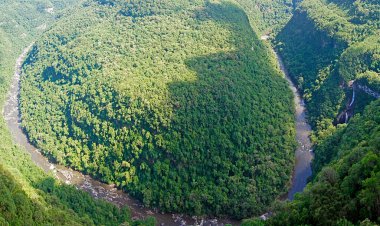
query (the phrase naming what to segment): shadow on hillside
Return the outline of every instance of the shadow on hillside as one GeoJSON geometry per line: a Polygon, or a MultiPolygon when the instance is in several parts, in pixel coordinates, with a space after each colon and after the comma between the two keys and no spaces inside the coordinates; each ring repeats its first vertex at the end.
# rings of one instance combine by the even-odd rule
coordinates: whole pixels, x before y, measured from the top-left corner
{"type": "Polygon", "coordinates": [[[285,128],[292,124],[292,96],[286,82],[271,65],[267,50],[252,30],[247,17],[243,10],[233,4],[227,3],[215,4],[209,2],[206,8],[195,13],[199,20],[212,20],[229,29],[231,35],[228,39],[234,44],[234,51],[226,52],[221,52],[189,59],[185,62],[188,68],[196,73],[197,79],[193,82],[174,82],[169,85],[170,100],[174,106],[170,129],[177,132],[165,134],[165,140],[170,141],[166,149],[171,151],[167,154],[177,172],[187,172],[187,180],[183,178],[188,187],[182,188],[191,190],[189,200],[202,203],[203,207],[208,208],[206,213],[225,214],[241,217],[251,216],[260,212],[282,191],[291,174],[291,168],[288,163],[269,170],[268,165],[278,164],[278,158],[286,162],[291,162],[292,155],[280,150],[294,150],[293,143],[283,137],[289,132],[285,128]],[[207,188],[202,195],[197,192],[198,188],[207,188]],[[206,181],[205,178],[212,178],[213,181],[206,181]],[[272,180],[273,176],[282,180],[272,180]],[[290,122],[284,126],[284,122],[290,122]],[[190,183],[194,180],[198,183],[190,183]]]}
{"type": "Polygon", "coordinates": [[[276,48],[283,59],[290,76],[294,83],[298,86],[301,93],[306,93],[305,100],[308,104],[307,108],[310,113],[309,118],[311,126],[316,127],[316,120],[328,118],[333,119],[339,110],[343,105],[344,94],[339,86],[343,86],[343,81],[337,73],[337,69],[335,64],[346,47],[346,44],[329,37],[328,34],[320,30],[316,26],[307,16],[305,12],[301,12],[297,10],[291,19],[275,38],[278,44],[276,48]]]}
{"type": "Polygon", "coordinates": [[[338,42],[331,38],[325,33],[316,28],[314,24],[308,19],[306,13],[302,12],[296,11],[292,18],[278,34],[275,39],[280,44],[276,47],[280,50],[279,52],[283,57],[292,78],[297,82],[296,76],[304,75],[305,87],[312,85],[315,81],[318,71],[330,64],[342,53],[346,45],[343,43],[338,42]],[[305,73],[306,71],[315,77],[308,79],[305,73]]]}

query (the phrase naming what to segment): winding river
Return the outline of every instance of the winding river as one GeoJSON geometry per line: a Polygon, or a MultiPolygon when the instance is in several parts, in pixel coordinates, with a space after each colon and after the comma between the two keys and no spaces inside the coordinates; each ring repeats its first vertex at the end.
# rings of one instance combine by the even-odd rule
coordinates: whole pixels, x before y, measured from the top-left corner
{"type": "MultiPolygon", "coordinates": [[[[19,112],[19,100],[21,65],[31,47],[29,45],[17,59],[15,67],[15,71],[9,93],[3,109],[3,115],[14,140],[18,144],[26,150],[30,154],[33,161],[46,172],[52,175],[64,183],[74,185],[80,189],[85,191],[94,197],[104,199],[118,206],[128,206],[131,210],[134,219],[142,219],[151,216],[155,217],[160,225],[223,225],[227,224],[238,225],[240,222],[226,219],[207,219],[199,217],[192,217],[179,214],[175,214],[161,213],[155,209],[146,208],[138,201],[131,197],[127,194],[110,185],[105,184],[93,179],[89,176],[60,165],[53,164],[45,157],[28,140],[21,127],[21,122],[19,112]]],[[[313,156],[310,150],[311,146],[309,135],[311,130],[305,119],[305,109],[304,104],[294,85],[289,78],[281,59],[276,53],[280,68],[284,72],[292,90],[295,95],[297,130],[297,140],[300,144],[296,154],[296,164],[293,177],[292,186],[288,195],[288,199],[292,199],[295,193],[303,190],[306,184],[307,177],[311,175],[310,163],[313,156]]]]}

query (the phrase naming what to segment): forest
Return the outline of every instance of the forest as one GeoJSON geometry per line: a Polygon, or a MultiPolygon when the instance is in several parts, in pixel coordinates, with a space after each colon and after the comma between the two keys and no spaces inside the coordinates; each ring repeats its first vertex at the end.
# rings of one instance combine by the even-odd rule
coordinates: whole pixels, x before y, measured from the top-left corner
{"type": "MultiPolygon", "coordinates": [[[[90,195],[74,187],[60,183],[51,175],[45,173],[37,166],[20,146],[14,144],[14,142],[3,117],[1,117],[0,126],[0,225],[101,225],[155,225],[151,218],[144,221],[132,221],[128,208],[119,208],[107,202],[93,199],[90,195]]],[[[0,28],[0,103],[3,105],[13,72],[15,60],[22,49],[39,36],[41,30],[36,28],[43,23],[51,23],[57,19],[52,15],[40,10],[46,7],[53,7],[57,10],[63,10],[75,1],[31,1],[27,3],[23,1],[0,1],[0,17],[2,22],[0,28]],[[23,8],[18,6],[22,4],[23,8]]]]}
{"type": "Polygon", "coordinates": [[[276,197],[286,191],[294,163],[295,137],[292,95],[285,80],[273,64],[273,57],[251,28],[248,18],[241,7],[232,1],[182,1],[166,0],[156,4],[152,1],[87,1],[72,14],[59,21],[37,41],[24,65],[23,70],[20,105],[23,125],[33,143],[47,155],[60,163],[81,171],[107,183],[112,183],[141,200],[147,206],[158,207],[161,211],[178,212],[200,215],[228,216],[239,219],[261,213],[276,197]]]}
{"type": "MultiPolygon", "coordinates": [[[[20,98],[21,123],[30,141],[52,161],[72,168],[108,184],[114,185],[138,199],[146,206],[165,212],[202,216],[223,217],[240,220],[242,226],[287,225],[380,225],[380,100],[373,93],[380,94],[380,2],[375,0],[140,0],[27,0],[2,0],[0,4],[0,104],[4,106],[14,69],[15,60],[23,48],[35,42],[22,67],[20,98]],[[292,92],[277,65],[272,47],[280,54],[291,77],[305,101],[308,121],[311,125],[314,156],[312,167],[313,174],[303,192],[296,194],[294,200],[284,200],[291,182],[297,143],[292,92]],[[269,35],[269,40],[259,40],[261,35],[269,35]],[[348,118],[342,121],[339,117],[345,113],[348,118]],[[266,221],[258,216],[267,213],[266,221]]],[[[128,206],[121,208],[102,200],[97,199],[71,185],[66,185],[36,166],[24,149],[15,143],[3,117],[0,121],[0,225],[159,225],[155,219],[133,220],[128,206]]]]}
{"type": "Polygon", "coordinates": [[[316,158],[313,165],[315,172],[313,180],[309,184],[303,192],[297,195],[294,201],[288,202],[278,202],[272,206],[274,216],[264,223],[257,219],[247,220],[241,224],[246,226],[255,225],[366,225],[378,225],[380,213],[380,139],[380,116],[378,113],[380,109],[380,101],[378,100],[368,105],[362,114],[358,114],[353,117],[348,125],[340,125],[332,135],[322,141],[316,148],[316,158]]]}
{"type": "Polygon", "coordinates": [[[272,217],[265,222],[257,218],[244,221],[242,225],[378,225],[380,221],[380,160],[380,142],[379,99],[357,88],[364,85],[375,92],[379,92],[380,66],[380,35],[380,2],[367,0],[361,1],[337,0],[306,0],[298,5],[292,17],[283,29],[276,34],[273,43],[282,56],[291,75],[305,99],[309,121],[313,128],[313,137],[315,158],[312,165],[313,175],[304,191],[296,196],[295,200],[290,202],[275,202],[270,209],[272,217]],[[342,124],[337,121],[338,114],[349,106],[353,116],[347,122],[342,124]]]}
{"type": "MultiPolygon", "coordinates": [[[[350,81],[361,81],[360,84],[367,84],[375,90],[378,89],[378,82],[380,67],[379,53],[380,53],[379,40],[380,14],[379,3],[375,1],[358,1],[336,0],[332,1],[314,0],[302,1],[287,25],[277,35],[274,42],[277,48],[283,57],[292,78],[297,84],[303,95],[308,106],[309,120],[315,131],[315,142],[329,132],[329,128],[334,122],[337,116],[346,106],[352,95],[348,85],[350,81]]],[[[362,112],[365,106],[355,107],[355,112],[362,112]]],[[[361,98],[373,100],[368,95],[361,98]]]]}

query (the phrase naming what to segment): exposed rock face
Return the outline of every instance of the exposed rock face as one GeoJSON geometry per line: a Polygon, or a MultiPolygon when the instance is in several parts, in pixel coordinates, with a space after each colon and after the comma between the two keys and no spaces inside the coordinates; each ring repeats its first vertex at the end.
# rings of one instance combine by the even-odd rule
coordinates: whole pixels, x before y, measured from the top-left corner
{"type": "Polygon", "coordinates": [[[357,84],[356,87],[369,95],[377,99],[379,99],[380,97],[380,93],[377,92],[368,87],[369,86],[357,84]]]}

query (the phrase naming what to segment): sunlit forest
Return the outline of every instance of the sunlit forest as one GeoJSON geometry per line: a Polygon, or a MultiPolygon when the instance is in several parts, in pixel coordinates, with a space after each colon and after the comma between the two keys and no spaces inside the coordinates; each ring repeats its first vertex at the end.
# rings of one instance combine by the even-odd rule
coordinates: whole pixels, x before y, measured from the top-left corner
{"type": "Polygon", "coordinates": [[[175,216],[200,219],[207,218],[216,219],[209,225],[217,225],[227,219],[244,226],[269,225],[380,225],[380,2],[375,0],[75,0],[2,0],[0,4],[0,103],[4,107],[15,75],[15,62],[25,48],[31,46],[21,66],[21,79],[17,97],[21,127],[31,145],[49,159],[50,163],[68,167],[128,194],[148,210],[144,218],[133,216],[132,206],[120,205],[95,197],[75,185],[69,185],[52,174],[41,169],[12,131],[4,109],[0,122],[0,225],[167,225],[150,215],[166,213],[173,225],[184,225],[175,216]],[[296,152],[303,144],[299,137],[297,111],[304,102],[314,159],[309,163],[312,173],[302,191],[290,200],[285,197],[295,182],[296,152]],[[295,103],[292,89],[295,85],[302,103],[295,103]],[[294,85],[288,83],[288,74],[294,85]],[[282,59],[284,68],[278,65],[282,59]]]}
{"type": "Polygon", "coordinates": [[[125,3],[116,1],[108,2],[99,1],[83,5],[76,13],[60,21],[36,43],[24,66],[21,95],[22,120],[32,142],[59,162],[89,174],[107,183],[113,183],[141,200],[145,205],[158,207],[165,211],[182,211],[193,214],[227,215],[240,218],[259,213],[280,194],[284,192],[292,171],[295,142],[292,97],[285,81],[271,63],[271,55],[251,28],[247,16],[238,4],[228,1],[215,2],[203,1],[164,1],[158,4],[133,2],[125,3]],[[50,124],[45,122],[50,119],[54,119],[50,124]]]}
{"type": "MultiPolygon", "coordinates": [[[[36,166],[25,152],[22,147],[15,145],[5,122],[2,116],[0,123],[0,225],[118,225],[122,223],[132,225],[155,225],[151,218],[144,222],[132,221],[128,208],[119,208],[107,202],[93,199],[90,195],[83,191],[79,191],[73,186],[65,185],[59,182],[36,166]]],[[[3,105],[14,68],[14,61],[25,46],[29,44],[41,34],[40,24],[51,23],[58,19],[43,10],[47,7],[54,7],[57,11],[73,5],[74,1],[59,2],[55,1],[31,1],[27,3],[23,1],[1,1],[0,6],[1,17],[0,36],[0,101],[3,105]]]]}

